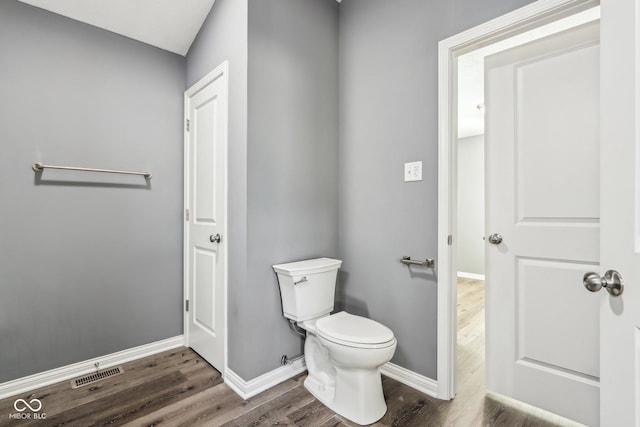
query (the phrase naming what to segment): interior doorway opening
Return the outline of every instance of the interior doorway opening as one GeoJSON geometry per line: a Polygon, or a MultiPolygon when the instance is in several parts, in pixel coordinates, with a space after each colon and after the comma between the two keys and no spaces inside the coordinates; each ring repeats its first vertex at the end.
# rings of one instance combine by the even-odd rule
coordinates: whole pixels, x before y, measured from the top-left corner
{"type": "MultiPolygon", "coordinates": [[[[455,327],[450,327],[454,339],[452,343],[455,363],[447,374],[450,397],[440,396],[449,399],[456,394],[463,395],[485,394],[485,336],[484,325],[485,313],[484,298],[485,286],[491,286],[491,282],[485,284],[484,257],[487,233],[485,229],[484,204],[484,57],[599,19],[599,7],[589,7],[585,1],[585,7],[577,12],[492,44],[479,43],[476,48],[466,47],[463,54],[452,58],[455,84],[450,107],[453,142],[451,149],[452,166],[450,186],[452,199],[451,220],[453,227],[449,229],[456,238],[450,260],[448,281],[450,288],[449,296],[455,302],[450,306],[456,308],[452,313],[455,327]]],[[[553,416],[513,401],[507,403],[540,415],[543,419],[548,415],[553,423],[553,416]]],[[[441,391],[446,393],[446,387],[440,387],[441,391]]]]}

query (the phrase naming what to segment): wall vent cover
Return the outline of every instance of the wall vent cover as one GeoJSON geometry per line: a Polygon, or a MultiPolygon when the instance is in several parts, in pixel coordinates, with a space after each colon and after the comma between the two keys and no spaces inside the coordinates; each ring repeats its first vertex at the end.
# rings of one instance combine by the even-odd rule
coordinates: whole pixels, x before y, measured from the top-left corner
{"type": "Polygon", "coordinates": [[[71,380],[71,385],[73,389],[77,388],[94,383],[101,380],[111,377],[124,373],[124,369],[120,366],[117,367],[101,370],[91,374],[71,380]]]}

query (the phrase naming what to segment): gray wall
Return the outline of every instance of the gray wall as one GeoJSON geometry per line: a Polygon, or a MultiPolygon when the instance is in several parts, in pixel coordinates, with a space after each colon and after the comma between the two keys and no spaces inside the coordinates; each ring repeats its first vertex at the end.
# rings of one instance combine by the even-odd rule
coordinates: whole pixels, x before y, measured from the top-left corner
{"type": "Polygon", "coordinates": [[[333,0],[241,0],[217,0],[208,19],[187,57],[187,72],[189,86],[225,59],[230,60],[229,275],[229,367],[243,378],[249,380],[278,367],[281,355],[296,356],[302,352],[301,339],[291,333],[283,316],[273,264],[316,256],[337,256],[337,208],[338,77],[338,3],[333,0]]]}
{"type": "Polygon", "coordinates": [[[249,116],[248,139],[248,200],[249,222],[248,247],[248,279],[244,303],[249,324],[254,326],[246,330],[243,338],[252,342],[256,351],[250,352],[241,371],[244,378],[252,378],[278,366],[281,355],[295,356],[302,353],[301,340],[291,332],[283,316],[277,280],[271,266],[278,263],[322,256],[337,257],[338,209],[338,18],[339,4],[334,0],[249,0],[249,54],[248,83],[249,116]]]}
{"type": "Polygon", "coordinates": [[[0,164],[0,382],[182,334],[182,106],[180,100],[185,87],[184,58],[11,0],[2,0],[0,6],[0,139],[2,146],[0,164]],[[151,171],[155,175],[147,187],[143,178],[49,171],[35,175],[30,166],[34,162],[151,171]]]}
{"type": "Polygon", "coordinates": [[[484,234],[485,203],[484,180],[484,135],[477,135],[458,140],[458,252],[458,271],[468,273],[484,275],[484,256],[485,244],[482,238],[484,234]]]}
{"type": "Polygon", "coordinates": [[[251,343],[245,339],[246,330],[254,327],[246,322],[247,311],[254,308],[247,308],[244,303],[248,291],[247,286],[247,74],[248,4],[247,0],[216,0],[204,24],[186,57],[187,83],[189,87],[225,60],[229,60],[228,172],[228,344],[229,365],[235,372],[245,365],[245,360],[255,356],[251,351],[251,343]]]}
{"type": "Polygon", "coordinates": [[[398,261],[402,255],[422,258],[437,257],[437,42],[443,39],[531,2],[531,0],[465,0],[443,1],[405,0],[343,0],[340,9],[340,142],[339,256],[344,260],[339,292],[346,308],[357,314],[365,314],[388,325],[396,335],[399,344],[392,362],[428,377],[436,379],[436,307],[437,295],[435,274],[420,268],[409,269],[398,261]],[[403,183],[402,163],[423,160],[423,181],[403,183]]]}

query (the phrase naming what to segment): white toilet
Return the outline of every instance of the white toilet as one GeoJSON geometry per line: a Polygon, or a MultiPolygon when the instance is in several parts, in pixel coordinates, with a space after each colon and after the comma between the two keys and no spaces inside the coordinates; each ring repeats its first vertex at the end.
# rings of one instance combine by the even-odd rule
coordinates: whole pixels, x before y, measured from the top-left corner
{"type": "Polygon", "coordinates": [[[327,258],[326,257],[272,266],[278,276],[284,316],[294,321],[307,332],[304,351],[308,372],[304,385],[318,400],[335,412],[356,423],[364,425],[371,424],[383,417],[387,409],[383,394],[380,371],[380,367],[392,358],[397,345],[393,332],[385,326],[373,320],[343,312],[330,315],[334,307],[335,288],[337,272],[343,261],[327,258]]]}

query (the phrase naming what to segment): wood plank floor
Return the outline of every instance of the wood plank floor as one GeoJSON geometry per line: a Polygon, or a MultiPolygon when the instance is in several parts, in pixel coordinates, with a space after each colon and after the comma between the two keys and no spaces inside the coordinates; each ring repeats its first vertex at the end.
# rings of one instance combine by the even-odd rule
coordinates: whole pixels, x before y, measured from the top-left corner
{"type": "MultiPolygon", "coordinates": [[[[305,375],[290,379],[248,400],[243,400],[224,384],[219,373],[189,348],[179,348],[125,364],[125,373],[78,389],[72,389],[67,381],[0,401],[0,426],[150,426],[182,426],[186,427],[207,426],[272,426],[351,427],[356,425],[330,411],[309,394],[303,386],[305,375]],[[16,412],[12,405],[17,398],[42,400],[46,420],[11,420],[8,415],[16,412]]],[[[446,402],[422,394],[392,379],[383,377],[383,386],[388,405],[388,413],[373,426],[542,426],[575,425],[567,421],[495,396],[487,395],[484,386],[484,282],[462,280],[459,286],[459,337],[458,368],[459,386],[458,395],[454,400],[446,402]]]]}

